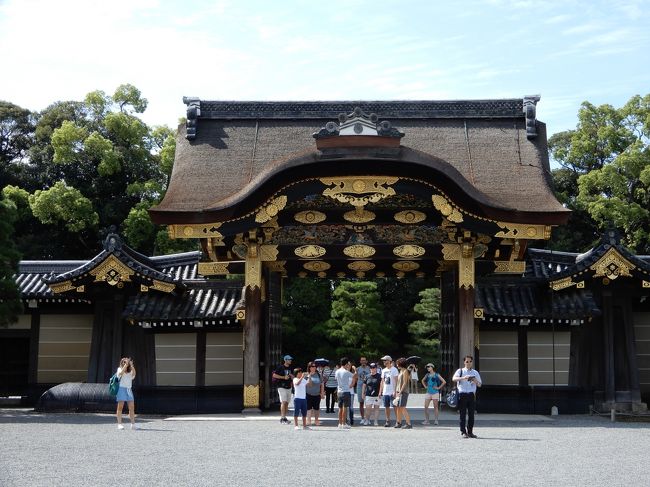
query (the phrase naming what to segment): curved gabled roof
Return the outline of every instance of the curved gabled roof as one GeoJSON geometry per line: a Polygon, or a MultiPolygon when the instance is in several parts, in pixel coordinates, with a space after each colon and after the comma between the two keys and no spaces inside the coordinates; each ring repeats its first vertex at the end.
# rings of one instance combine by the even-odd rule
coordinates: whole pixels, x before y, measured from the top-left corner
{"type": "Polygon", "coordinates": [[[222,221],[245,212],[245,200],[273,191],[264,184],[274,178],[283,178],[286,183],[298,180],[306,174],[321,178],[335,172],[347,174],[352,163],[358,173],[378,174],[388,169],[393,172],[420,174],[429,179],[445,179],[487,209],[512,213],[512,222],[535,216],[539,223],[557,224],[565,222],[568,212],[555,198],[550,188],[550,173],[544,124],[526,116],[522,99],[436,102],[426,101],[365,102],[228,102],[196,101],[200,114],[189,118],[188,127],[179,127],[174,167],[169,187],[163,201],[149,212],[156,223],[177,223],[222,221]],[[373,112],[405,133],[397,151],[381,150],[318,151],[311,135],[340,113],[351,111],[357,106],[365,112],[373,112]]]}

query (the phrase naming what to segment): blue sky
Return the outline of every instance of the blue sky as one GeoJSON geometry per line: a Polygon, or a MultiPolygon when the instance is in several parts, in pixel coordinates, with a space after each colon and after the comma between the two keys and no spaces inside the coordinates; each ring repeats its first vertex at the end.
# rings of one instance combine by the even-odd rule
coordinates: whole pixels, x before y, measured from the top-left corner
{"type": "Polygon", "coordinates": [[[539,93],[538,118],[547,123],[549,134],[575,127],[577,110],[583,100],[620,106],[635,94],[650,94],[650,0],[564,1],[522,0],[450,1],[268,1],[44,0],[0,0],[0,48],[3,70],[0,80],[0,98],[36,111],[59,99],[81,99],[89,91],[100,89],[110,93],[121,83],[133,83],[150,102],[144,118],[147,123],[175,125],[178,118],[184,115],[183,95],[222,100],[343,100],[516,98],[539,93]]]}

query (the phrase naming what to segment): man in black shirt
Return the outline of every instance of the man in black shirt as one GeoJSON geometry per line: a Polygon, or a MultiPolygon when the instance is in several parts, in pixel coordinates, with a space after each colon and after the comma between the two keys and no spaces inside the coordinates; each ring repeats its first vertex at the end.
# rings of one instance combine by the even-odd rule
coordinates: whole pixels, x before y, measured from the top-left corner
{"type": "Polygon", "coordinates": [[[289,355],[283,356],[284,363],[276,368],[272,375],[273,381],[276,383],[281,404],[281,415],[280,424],[290,424],[290,421],[287,419],[288,405],[291,398],[292,384],[293,375],[291,369],[293,357],[289,355]]]}
{"type": "Polygon", "coordinates": [[[378,419],[380,402],[379,395],[379,391],[382,379],[381,374],[377,372],[377,363],[370,363],[370,372],[365,379],[362,386],[362,396],[365,404],[364,417],[361,424],[364,425],[370,425],[371,415],[374,419],[374,425],[378,426],[378,419]]]}

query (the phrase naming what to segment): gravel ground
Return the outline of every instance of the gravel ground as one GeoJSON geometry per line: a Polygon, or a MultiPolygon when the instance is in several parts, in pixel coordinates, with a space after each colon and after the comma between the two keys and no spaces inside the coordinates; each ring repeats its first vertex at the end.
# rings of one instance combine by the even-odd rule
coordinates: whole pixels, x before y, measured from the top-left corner
{"type": "Polygon", "coordinates": [[[22,410],[0,410],[0,486],[30,486],[199,485],[258,486],[311,485],[346,486],[428,484],[456,485],[462,482],[473,485],[647,485],[647,453],[650,449],[650,425],[642,423],[612,423],[606,418],[583,416],[559,416],[550,421],[521,417],[515,421],[505,421],[496,416],[482,415],[474,428],[480,439],[461,439],[453,412],[445,415],[439,426],[416,426],[409,431],[380,427],[355,427],[350,430],[337,430],[333,419],[310,431],[296,431],[292,426],[280,425],[275,417],[263,416],[256,420],[214,419],[199,421],[180,420],[170,421],[160,417],[138,417],[139,430],[117,430],[113,416],[92,414],[37,414],[22,410]]]}

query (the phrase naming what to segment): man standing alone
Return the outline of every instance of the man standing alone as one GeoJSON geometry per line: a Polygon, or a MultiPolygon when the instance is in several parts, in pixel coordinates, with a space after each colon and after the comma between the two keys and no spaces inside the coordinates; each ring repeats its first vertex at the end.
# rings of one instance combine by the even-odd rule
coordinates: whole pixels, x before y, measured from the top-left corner
{"type": "Polygon", "coordinates": [[[477,387],[481,387],[482,383],[480,375],[473,367],[473,357],[469,355],[464,357],[464,367],[457,370],[452,379],[457,385],[459,393],[458,405],[460,414],[460,427],[462,438],[478,438],[473,432],[475,409],[475,396],[477,387]],[[466,415],[468,416],[467,421],[467,429],[466,426],[466,415]]]}
{"type": "Polygon", "coordinates": [[[281,413],[280,424],[290,424],[290,421],[287,419],[288,405],[291,398],[292,384],[293,375],[291,369],[293,357],[289,355],[283,356],[284,363],[276,368],[272,376],[277,385],[278,393],[281,405],[280,407],[281,413]]]}

